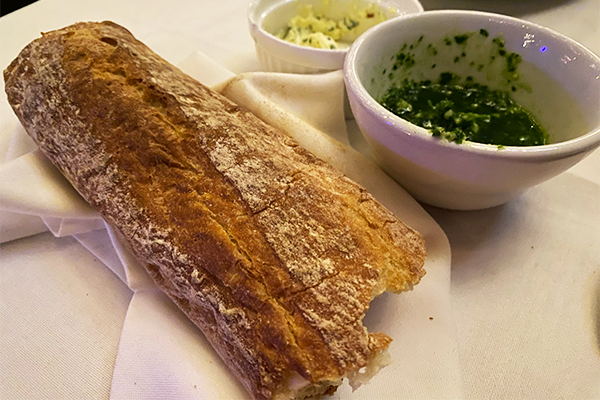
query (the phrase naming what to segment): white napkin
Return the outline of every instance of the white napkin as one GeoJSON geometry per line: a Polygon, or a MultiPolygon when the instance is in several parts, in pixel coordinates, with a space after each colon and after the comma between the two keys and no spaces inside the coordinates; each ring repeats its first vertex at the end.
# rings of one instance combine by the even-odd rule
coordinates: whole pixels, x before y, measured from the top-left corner
{"type": "MultiPolygon", "coordinates": [[[[36,149],[12,160],[0,165],[0,211],[2,215],[0,222],[0,241],[4,242],[36,233],[45,230],[38,220],[42,219],[48,229],[57,236],[67,236],[92,230],[105,228],[99,216],[79,195],[63,176],[40,151],[36,149]]],[[[15,135],[11,144],[26,142],[28,138],[24,130],[15,135]]]]}
{"type": "MultiPolygon", "coordinates": [[[[404,397],[428,399],[462,398],[462,387],[454,324],[450,300],[450,249],[444,233],[428,214],[400,187],[364,156],[350,147],[344,119],[344,93],[342,75],[338,72],[315,76],[257,73],[244,74],[217,86],[223,93],[270,123],[284,130],[317,156],[325,160],[365,187],[395,214],[424,235],[428,250],[426,265],[427,274],[413,292],[400,295],[384,295],[374,301],[364,321],[371,331],[384,331],[394,339],[390,347],[393,363],[380,372],[369,384],[352,394],[352,398],[361,399],[404,397]]],[[[247,394],[225,367],[203,336],[154,284],[144,270],[108,229],[104,229],[104,223],[81,199],[69,184],[38,151],[21,154],[31,147],[23,130],[15,128],[9,147],[20,151],[5,152],[5,163],[0,166],[0,211],[4,217],[0,220],[1,240],[7,240],[28,235],[41,229],[39,217],[56,236],[72,235],[106,265],[134,291],[122,332],[113,377],[111,399],[186,398],[221,399],[246,398],[247,394]]],[[[233,76],[200,53],[195,53],[181,64],[182,69],[206,84],[213,85],[233,76]]],[[[346,384],[337,391],[336,398],[347,398],[351,389],[346,384]]]]}

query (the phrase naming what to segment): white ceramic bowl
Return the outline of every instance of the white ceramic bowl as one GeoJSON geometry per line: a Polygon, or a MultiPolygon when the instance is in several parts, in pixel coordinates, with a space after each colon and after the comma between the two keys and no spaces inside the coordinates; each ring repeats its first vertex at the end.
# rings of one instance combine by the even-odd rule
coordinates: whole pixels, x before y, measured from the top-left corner
{"type": "MultiPolygon", "coordinates": [[[[600,58],[576,42],[547,28],[507,16],[478,12],[445,10],[420,13],[384,22],[366,32],[353,43],[345,62],[345,81],[351,108],[360,130],[372,147],[378,164],[418,200],[442,208],[468,210],[487,208],[504,203],[529,188],[563,172],[588,155],[600,145],[600,58]],[[492,38],[503,34],[507,50],[522,55],[521,81],[527,83],[531,90],[518,90],[513,98],[533,114],[550,135],[549,144],[538,146],[498,146],[467,142],[458,144],[433,137],[428,130],[414,125],[386,110],[377,101],[390,84],[390,80],[381,74],[403,43],[413,43],[422,35],[431,42],[442,41],[444,37],[486,29],[492,38]]],[[[479,83],[502,87],[498,72],[474,71],[471,62],[454,62],[455,54],[443,55],[435,61],[428,60],[424,52],[417,59],[410,76],[432,78],[433,62],[437,72],[448,71],[460,74],[472,74],[479,83]]],[[[477,50],[490,57],[485,48],[477,50]]],[[[445,46],[439,46],[439,53],[443,53],[445,46]]]]}
{"type": "MultiPolygon", "coordinates": [[[[267,71],[297,73],[318,73],[342,69],[348,49],[325,50],[296,45],[277,38],[275,34],[285,27],[289,20],[298,13],[301,7],[309,4],[317,7],[326,4],[325,0],[251,0],[248,9],[248,17],[250,32],[254,40],[258,58],[262,68],[267,71]]],[[[327,0],[334,12],[339,14],[350,5],[366,5],[374,3],[380,6],[382,10],[388,14],[390,18],[423,11],[421,4],[416,0],[327,0]]]]}

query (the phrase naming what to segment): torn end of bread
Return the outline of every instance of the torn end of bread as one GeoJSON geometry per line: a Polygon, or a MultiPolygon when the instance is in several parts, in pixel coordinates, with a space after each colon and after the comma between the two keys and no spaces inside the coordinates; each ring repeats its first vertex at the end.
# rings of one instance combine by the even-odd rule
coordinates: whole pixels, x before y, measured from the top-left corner
{"type": "Polygon", "coordinates": [[[386,290],[397,292],[411,289],[424,275],[425,244],[421,235],[404,224],[361,187],[246,110],[182,73],[133,37],[125,28],[111,22],[78,24],[47,33],[27,46],[4,72],[6,96],[30,136],[93,208],[97,209],[168,296],[199,327],[228,367],[255,399],[296,398],[332,393],[345,377],[357,385],[380,367],[391,338],[381,333],[368,333],[361,321],[372,299],[386,290]]]}
{"type": "Polygon", "coordinates": [[[366,384],[383,368],[389,365],[393,361],[388,351],[388,345],[393,340],[384,334],[380,333],[370,334],[373,349],[365,365],[360,368],[349,370],[342,376],[335,380],[326,380],[318,382],[311,382],[301,376],[296,372],[292,372],[284,379],[279,392],[274,392],[273,399],[280,400],[293,400],[310,398],[333,394],[346,378],[353,391],[366,384]]]}

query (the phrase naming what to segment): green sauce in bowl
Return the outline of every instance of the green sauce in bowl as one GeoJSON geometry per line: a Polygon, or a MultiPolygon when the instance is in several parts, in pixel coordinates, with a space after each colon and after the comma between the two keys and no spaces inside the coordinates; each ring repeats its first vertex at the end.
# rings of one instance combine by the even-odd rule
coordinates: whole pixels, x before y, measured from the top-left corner
{"type": "Polygon", "coordinates": [[[380,73],[391,82],[379,100],[384,107],[407,121],[429,130],[434,136],[458,143],[466,141],[503,146],[534,146],[548,144],[548,135],[531,113],[513,100],[511,93],[523,90],[530,91],[529,86],[521,81],[519,73],[521,58],[517,53],[507,51],[502,36],[491,38],[485,29],[446,37],[437,43],[427,43],[422,35],[413,44],[403,44],[388,66],[380,73]],[[482,83],[481,76],[487,73],[494,76],[495,88],[482,83]],[[457,66],[466,73],[464,77],[448,71],[457,66]],[[413,68],[421,71],[421,75],[412,73],[413,68]],[[429,71],[424,78],[422,73],[424,69],[429,71]]]}
{"type": "Polygon", "coordinates": [[[405,79],[400,86],[392,85],[383,96],[381,104],[395,114],[418,126],[428,129],[434,135],[459,144],[466,140],[480,143],[505,146],[531,146],[547,144],[547,134],[529,112],[512,100],[508,92],[493,89],[481,84],[470,82],[463,84],[453,83],[457,78],[450,74],[443,73],[437,82],[425,81],[417,82],[405,79]]]}

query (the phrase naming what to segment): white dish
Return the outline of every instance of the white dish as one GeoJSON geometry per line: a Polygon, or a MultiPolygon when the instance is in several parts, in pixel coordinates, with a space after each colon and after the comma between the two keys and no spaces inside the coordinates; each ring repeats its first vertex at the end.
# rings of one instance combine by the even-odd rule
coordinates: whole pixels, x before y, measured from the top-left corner
{"type": "MultiPolygon", "coordinates": [[[[250,32],[254,40],[258,58],[262,68],[267,71],[297,73],[316,73],[342,69],[344,60],[348,49],[341,49],[329,50],[312,48],[293,44],[278,38],[274,35],[286,25],[290,18],[297,14],[302,6],[323,4],[324,0],[251,0],[248,9],[248,17],[250,32]]],[[[374,3],[380,6],[382,10],[389,14],[389,18],[415,13],[422,12],[423,8],[417,0],[331,0],[331,9],[341,15],[344,7],[357,4],[366,5],[374,3]]]]}
{"type": "MultiPolygon", "coordinates": [[[[600,58],[576,42],[547,28],[511,17],[487,13],[467,11],[431,11],[399,18],[380,24],[359,37],[350,49],[345,65],[345,81],[353,114],[363,134],[374,150],[377,163],[418,200],[438,207],[463,210],[487,208],[501,204],[518,195],[530,187],[540,183],[568,169],[589,154],[600,145],[600,58]],[[458,144],[433,137],[426,129],[416,126],[386,110],[377,100],[385,89],[381,77],[381,67],[397,53],[402,43],[411,43],[423,35],[432,40],[440,40],[449,34],[455,35],[466,32],[478,31],[483,28],[487,30],[492,38],[502,33],[508,51],[519,53],[527,64],[534,66],[531,70],[523,70],[523,80],[531,85],[531,92],[524,91],[515,97],[517,101],[535,114],[550,135],[550,144],[538,146],[499,146],[468,142],[458,144]],[[572,107],[564,108],[566,103],[572,103],[572,107]]],[[[465,67],[449,61],[438,70],[463,73],[465,67]]],[[[491,86],[497,83],[492,75],[487,83],[491,86]]],[[[420,62],[416,64],[430,68],[431,63],[420,62]]],[[[427,70],[417,68],[418,73],[428,74],[427,70]]]]}

